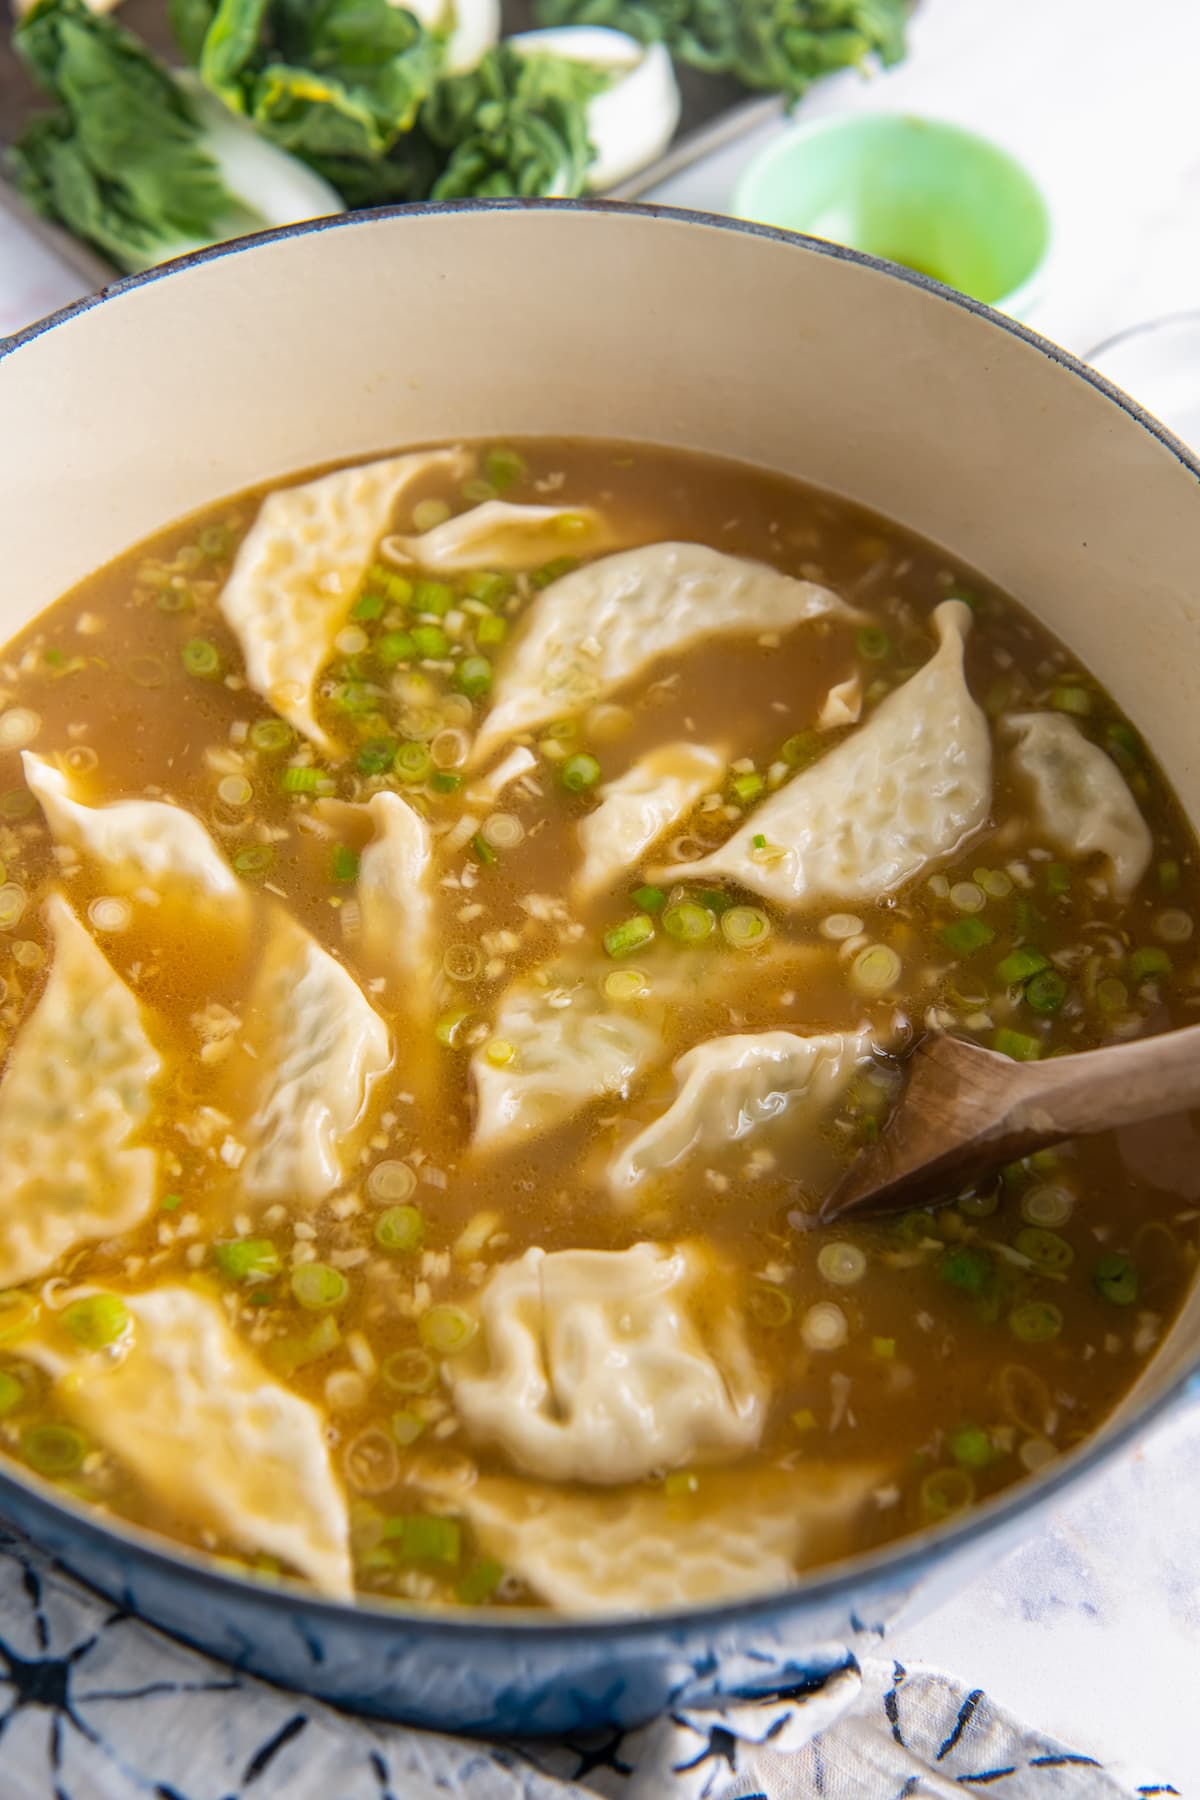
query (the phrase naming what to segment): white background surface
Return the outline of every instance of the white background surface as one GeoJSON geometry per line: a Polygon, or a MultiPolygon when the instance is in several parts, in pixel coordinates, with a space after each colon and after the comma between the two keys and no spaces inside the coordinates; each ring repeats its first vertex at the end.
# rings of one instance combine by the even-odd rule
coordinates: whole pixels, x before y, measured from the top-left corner
{"type": "MultiPolygon", "coordinates": [[[[1200,0],[925,0],[913,29],[912,54],[904,67],[866,83],[851,75],[828,82],[802,106],[804,119],[860,108],[912,110],[956,121],[995,137],[1024,161],[1048,195],[1056,237],[1041,302],[1028,316],[1032,326],[1080,354],[1127,326],[1200,304],[1200,0]]],[[[1200,1794],[1200,1734],[1194,1729],[1200,1668],[1200,1403],[1157,1430],[1143,1448],[1061,1510],[1052,1527],[930,1618],[898,1633],[895,1654],[942,1664],[1044,1728],[1105,1759],[1124,1761],[1144,1782],[1158,1776],[1185,1793],[1200,1794]]],[[[0,211],[0,334],[76,297],[81,287],[0,211]]],[[[723,211],[745,161],[781,126],[773,126],[647,196],[674,204],[723,211]]]]}

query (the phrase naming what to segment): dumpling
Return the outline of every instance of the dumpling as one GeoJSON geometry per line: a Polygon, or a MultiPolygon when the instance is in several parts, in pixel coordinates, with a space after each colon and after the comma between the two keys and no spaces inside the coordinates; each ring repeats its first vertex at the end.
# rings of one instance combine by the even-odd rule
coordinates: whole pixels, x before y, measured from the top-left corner
{"type": "Polygon", "coordinates": [[[405,489],[433,471],[457,480],[469,470],[472,458],[463,450],[444,450],[382,460],[338,471],[311,482],[276,490],[267,497],[240,548],[220,598],[220,610],[242,648],[248,683],[275,711],[328,754],[334,746],[313,715],[314,684],[343,626],[380,537],[388,527],[396,501],[405,489]]]}
{"type": "Polygon", "coordinates": [[[761,1435],[766,1411],[765,1387],[746,1346],[739,1317],[721,1294],[722,1270],[696,1246],[642,1243],[621,1252],[574,1250],[548,1254],[536,1248],[492,1273],[480,1301],[486,1369],[467,1359],[456,1360],[451,1375],[454,1404],[467,1431],[480,1443],[496,1444],[518,1469],[549,1480],[615,1485],[698,1460],[730,1459],[753,1448],[761,1435]]]}
{"type": "Polygon", "coordinates": [[[857,723],[861,715],[863,697],[861,676],[856,673],[831,687],[817,717],[816,726],[819,731],[828,731],[857,723]]]}
{"type": "Polygon", "coordinates": [[[391,535],[381,544],[384,557],[403,566],[414,564],[435,573],[451,573],[484,567],[519,571],[536,569],[564,554],[594,555],[610,546],[614,536],[604,517],[589,507],[525,505],[489,500],[420,535],[391,535]]]}
{"type": "Polygon", "coordinates": [[[935,610],[932,623],[940,645],[935,655],[914,677],[884,700],[866,724],[762,803],[719,849],[702,859],[651,871],[651,879],[676,880],[728,878],[786,907],[826,901],[874,900],[897,889],[935,859],[951,854],[987,820],[991,799],[991,745],[986,719],[970,695],[963,668],[963,649],[972,614],[962,602],[948,600],[935,610]],[[753,844],[760,835],[766,839],[765,850],[753,844]]]}
{"type": "Polygon", "coordinates": [[[726,760],[718,750],[676,741],[651,751],[623,775],[599,790],[599,805],[579,822],[578,835],[585,857],[574,882],[581,898],[612,884],[621,874],[637,864],[645,852],[671,824],[685,816],[704,794],[720,786],[726,760]]]}
{"type": "Polygon", "coordinates": [[[603,969],[564,966],[513,982],[499,999],[490,1040],[473,1054],[470,1067],[476,1105],[473,1144],[490,1147],[543,1133],[566,1121],[593,1101],[612,1096],[627,1097],[632,1080],[660,1053],[662,1041],[658,1028],[643,1005],[609,1003],[602,990],[603,969]],[[505,1045],[512,1053],[507,1061],[495,1061],[495,1045],[505,1045]]]}
{"type": "Polygon", "coordinates": [[[381,790],[364,805],[321,800],[314,811],[322,821],[357,834],[365,823],[372,835],[360,854],[356,891],[361,917],[361,940],[370,957],[409,983],[410,1001],[421,1001],[429,982],[434,923],[430,874],[433,852],[429,825],[417,810],[397,794],[381,790]]]}
{"type": "Polygon", "coordinates": [[[177,804],[135,798],[98,806],[87,805],[72,797],[66,776],[52,764],[26,750],[22,758],[27,786],[38,800],[55,843],[68,847],[99,864],[109,884],[128,890],[149,887],[157,891],[172,889],[188,898],[220,901],[221,915],[228,920],[231,908],[240,920],[250,904],[244,887],[200,821],[177,804]]]}
{"type": "Polygon", "coordinates": [[[36,1277],[78,1246],[132,1229],[152,1210],[156,1196],[156,1153],[133,1142],[151,1110],[151,1085],[161,1070],[161,1060],[148,1033],[144,1009],[106,960],[64,899],[55,893],[44,908],[52,939],[52,960],[44,991],[19,1031],[0,1088],[0,1288],[36,1277]]]}
{"type": "MultiPolygon", "coordinates": [[[[176,1285],[121,1298],[131,1317],[131,1327],[113,1352],[68,1352],[50,1339],[48,1326],[13,1347],[56,1378],[55,1402],[89,1435],[120,1459],[162,1506],[252,1555],[264,1551],[280,1558],[327,1594],[347,1598],[352,1591],[347,1504],[330,1463],[323,1416],[317,1408],[275,1381],[229,1327],[220,1303],[191,1287],[176,1285]]],[[[68,1303],[95,1290],[79,1290],[64,1297],[68,1303]]]]}
{"type": "Polygon", "coordinates": [[[1086,738],[1070,718],[1057,712],[1008,716],[1003,728],[1018,739],[1011,757],[1012,768],[1032,794],[1034,828],[1062,855],[1078,860],[1099,852],[1106,859],[1109,884],[1116,899],[1127,899],[1144,874],[1154,848],[1151,833],[1117,767],[1103,750],[1086,738]]]}
{"type": "Polygon", "coordinates": [[[473,1485],[462,1503],[483,1550],[527,1583],[540,1600],[564,1612],[585,1615],[629,1615],[783,1590],[795,1583],[797,1568],[844,1553],[850,1547],[854,1522],[882,1477],[879,1468],[861,1464],[812,1464],[792,1470],[702,1471],[696,1493],[678,1499],[646,1485],[603,1494],[562,1491],[501,1477],[485,1477],[473,1485]]]}
{"type": "Polygon", "coordinates": [[[766,1122],[798,1107],[817,1124],[871,1050],[870,1031],[802,1036],[783,1030],[718,1037],[697,1046],[674,1062],[677,1095],[665,1112],[623,1147],[609,1165],[608,1184],[618,1196],[635,1188],[645,1177],[674,1167],[689,1157],[711,1151],[751,1135],[766,1122]]]}
{"type": "Polygon", "coordinates": [[[362,1117],[371,1080],[391,1064],[389,1031],[348,972],[297,925],[283,918],[269,940],[247,1011],[239,1050],[227,1060],[230,1109],[249,1091],[251,1114],[244,1129],[248,1153],[240,1169],[243,1190],[254,1199],[315,1203],[343,1182],[346,1141],[362,1117]]]}
{"type": "Polygon", "coordinates": [[[822,617],[854,622],[861,616],[828,589],[789,577],[766,565],[727,555],[699,543],[666,542],[620,552],[567,574],[544,589],[528,610],[509,658],[496,676],[492,709],[482,723],[473,748],[476,763],[493,754],[510,737],[587,706],[643,672],[662,656],[682,652],[711,637],[785,630],[822,617]]]}

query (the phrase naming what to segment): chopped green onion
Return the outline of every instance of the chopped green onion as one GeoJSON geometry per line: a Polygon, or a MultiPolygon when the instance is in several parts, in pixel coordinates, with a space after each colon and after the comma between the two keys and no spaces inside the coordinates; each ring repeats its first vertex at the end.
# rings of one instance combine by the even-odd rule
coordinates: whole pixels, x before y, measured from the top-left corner
{"type": "Polygon", "coordinates": [[[210,560],[220,560],[228,555],[233,543],[233,532],[227,524],[215,524],[204,527],[197,535],[197,544],[203,556],[210,560]]]}
{"type": "Polygon", "coordinates": [[[250,731],[250,741],[253,747],[263,752],[278,753],[290,748],[294,740],[294,733],[290,725],[280,718],[269,718],[256,721],[250,731]]]}
{"type": "Polygon", "coordinates": [[[356,765],[359,773],[368,776],[384,774],[392,768],[397,747],[397,742],[393,737],[371,739],[362,745],[358,753],[356,765]]]}
{"type": "Polygon", "coordinates": [[[761,908],[737,904],[718,914],[723,937],[730,946],[736,949],[752,948],[765,941],[770,934],[771,924],[767,915],[761,908]]]}
{"type": "Polygon", "coordinates": [[[448,520],[451,514],[451,508],[444,499],[430,497],[415,503],[412,512],[412,520],[415,530],[422,535],[448,520]]]}
{"type": "Polygon", "coordinates": [[[356,601],[351,611],[351,618],[356,621],[375,621],[381,617],[387,605],[385,596],[378,593],[370,592],[361,595],[356,601]]]}
{"type": "Polygon", "coordinates": [[[987,1253],[967,1247],[959,1247],[945,1252],[939,1264],[938,1271],[939,1278],[948,1285],[973,1295],[980,1295],[987,1289],[992,1280],[993,1270],[991,1259],[987,1253]]]}
{"type": "Polygon", "coordinates": [[[267,844],[254,844],[242,848],[235,852],[232,858],[232,866],[237,873],[247,876],[263,875],[270,869],[274,860],[274,846],[267,844]]]}
{"type": "Polygon", "coordinates": [[[1040,1273],[1062,1274],[1066,1272],[1074,1262],[1074,1251],[1071,1245],[1056,1233],[1038,1226],[1028,1226],[1018,1231],[1014,1239],[1014,1247],[1031,1261],[1040,1273]]]}
{"type": "Polygon", "coordinates": [[[390,631],[380,635],[373,645],[374,654],[378,661],[386,667],[393,667],[400,663],[414,660],[418,653],[417,645],[414,634],[406,631],[390,631]]]}
{"type": "MultiPolygon", "coordinates": [[[[383,585],[388,599],[393,607],[399,609],[406,608],[413,600],[414,588],[412,581],[394,571],[384,570],[383,575],[383,585]]],[[[374,579],[378,578],[373,570],[368,573],[374,579]]]]}
{"type": "Polygon", "coordinates": [[[309,1310],[319,1310],[341,1304],[348,1294],[348,1283],[345,1276],[331,1265],[320,1262],[303,1263],[293,1270],[290,1279],[291,1292],[299,1304],[309,1310]]]}
{"type": "Polygon", "coordinates": [[[419,625],[413,628],[411,635],[416,651],[420,657],[433,660],[444,659],[450,652],[450,641],[442,627],[430,625],[419,625]]]}
{"type": "Polygon", "coordinates": [[[884,1360],[890,1360],[895,1357],[896,1347],[896,1340],[892,1337],[874,1336],[871,1341],[872,1353],[877,1357],[884,1360]]]}
{"type": "Polygon", "coordinates": [[[461,775],[445,771],[436,771],[432,777],[430,785],[435,792],[446,794],[458,791],[462,787],[463,779],[461,775]]]}
{"type": "Polygon", "coordinates": [[[882,627],[863,627],[857,632],[855,642],[858,654],[868,660],[882,660],[887,657],[891,650],[891,641],[887,632],[882,627]]]}
{"type": "Polygon", "coordinates": [[[435,1363],[425,1350],[413,1347],[394,1352],[384,1359],[380,1372],[384,1383],[394,1391],[405,1394],[423,1394],[429,1392],[435,1383],[437,1372],[435,1363]]]}
{"type": "Polygon", "coordinates": [[[429,1307],[418,1319],[418,1331],[422,1344],[428,1349],[440,1355],[456,1354],[469,1343],[478,1329],[476,1320],[460,1308],[450,1305],[442,1304],[429,1307]]]}
{"type": "Polygon", "coordinates": [[[456,597],[453,589],[445,583],[431,580],[418,580],[414,590],[412,600],[413,610],[420,614],[432,614],[436,616],[443,616],[454,608],[456,597]]]}
{"type": "Polygon", "coordinates": [[[1130,959],[1130,973],[1134,983],[1140,983],[1148,979],[1169,975],[1172,969],[1171,959],[1167,952],[1155,946],[1143,946],[1134,951],[1130,959]]]}
{"type": "Polygon", "coordinates": [[[709,890],[705,889],[696,891],[693,897],[710,911],[719,917],[734,905],[733,897],[720,890],[709,890]]]}
{"type": "Polygon", "coordinates": [[[601,778],[601,768],[596,758],[587,753],[576,753],[566,758],[560,767],[559,778],[562,786],[572,793],[584,793],[593,788],[601,778]]]}
{"type": "Polygon", "coordinates": [[[32,1427],[22,1434],[21,1451],[28,1464],[39,1473],[51,1478],[74,1473],[81,1466],[88,1449],[87,1442],[82,1433],[66,1425],[50,1423],[32,1427]]]}
{"type": "Polygon", "coordinates": [[[18,1289],[0,1292],[0,1343],[9,1342],[21,1335],[37,1319],[38,1307],[32,1296],[18,1289]]]}
{"type": "Polygon", "coordinates": [[[1115,1013],[1124,1011],[1128,1004],[1128,991],[1124,983],[1115,977],[1106,977],[1097,984],[1095,997],[1098,1005],[1103,1012],[1115,1013]]]}
{"type": "Polygon", "coordinates": [[[662,1489],[665,1497],[670,1500],[683,1499],[699,1491],[700,1479],[696,1472],[686,1469],[678,1469],[672,1471],[663,1478],[662,1489]]]}
{"type": "Polygon", "coordinates": [[[666,894],[660,887],[644,884],[633,891],[631,897],[635,905],[643,912],[656,913],[661,911],[666,901],[666,894]]]}
{"type": "Polygon", "coordinates": [[[834,1241],[823,1246],[817,1257],[817,1267],[822,1277],[838,1286],[853,1285],[863,1278],[867,1269],[867,1259],[860,1247],[848,1241],[834,1241]]]}
{"type": "Polygon", "coordinates": [[[505,572],[481,570],[469,573],[463,580],[462,587],[465,595],[491,607],[499,606],[511,593],[513,588],[513,577],[505,572]]]}
{"type": "Polygon", "coordinates": [[[357,680],[348,680],[337,687],[332,696],[332,703],[337,710],[349,716],[361,716],[378,710],[378,695],[364,682],[357,680]]]}
{"type": "Polygon", "coordinates": [[[1069,1189],[1051,1184],[1043,1184],[1028,1190],[1022,1196],[1020,1202],[1021,1215],[1029,1224],[1044,1228],[1057,1227],[1067,1222],[1073,1212],[1075,1203],[1074,1196],[1069,1189]]]}
{"type": "Polygon", "coordinates": [[[628,955],[651,941],[656,934],[652,920],[644,912],[634,915],[604,934],[603,942],[606,953],[614,959],[628,955]]]}
{"type": "Polygon", "coordinates": [[[1049,1302],[1036,1300],[1024,1302],[1009,1313],[1009,1326],[1017,1338],[1026,1343],[1037,1343],[1047,1341],[1060,1334],[1063,1324],[1063,1315],[1058,1307],[1049,1302]]]}
{"type": "Polygon", "coordinates": [[[741,804],[748,804],[759,797],[765,789],[765,778],[759,773],[751,771],[734,775],[730,782],[730,790],[737,801],[741,804]]]}
{"type": "Polygon", "coordinates": [[[1056,1013],[1060,1010],[1067,996],[1067,982],[1056,970],[1046,969],[1033,977],[1026,985],[1023,998],[1026,1004],[1038,1014],[1049,1015],[1056,1013]]]}
{"type": "Polygon", "coordinates": [[[484,459],[484,471],[487,480],[498,493],[502,493],[515,484],[526,480],[528,472],[524,458],[513,449],[501,446],[488,451],[484,459]]]}
{"type": "Polygon", "coordinates": [[[480,618],[475,628],[475,641],[478,648],[492,648],[503,642],[508,635],[508,624],[504,618],[492,613],[480,618]]]}
{"type": "Polygon", "coordinates": [[[551,560],[531,573],[530,582],[536,589],[542,589],[575,569],[578,565],[578,559],[568,556],[561,556],[551,560]]]}
{"type": "Polygon", "coordinates": [[[384,1539],[399,1539],[402,1555],[407,1559],[456,1564],[461,1556],[461,1526],[456,1520],[430,1515],[415,1515],[387,1520],[384,1527],[384,1539]]]}
{"type": "Polygon", "coordinates": [[[293,794],[306,794],[318,791],[322,778],[320,770],[310,765],[289,766],[281,772],[280,783],[282,791],[293,794]]]}
{"type": "Polygon", "coordinates": [[[1122,721],[1115,721],[1108,726],[1105,733],[1105,745],[1116,761],[1128,772],[1141,768],[1144,760],[1144,746],[1140,736],[1132,726],[1122,721]]]}
{"type": "Polygon", "coordinates": [[[963,1467],[976,1470],[985,1468],[995,1459],[995,1450],[989,1432],[979,1427],[970,1426],[960,1429],[950,1437],[947,1447],[955,1462],[963,1467]]]}
{"type": "Polygon", "coordinates": [[[330,1355],[337,1347],[341,1339],[340,1328],[332,1314],[326,1313],[315,1327],[304,1337],[294,1336],[273,1339],[266,1352],[273,1364],[286,1374],[292,1374],[297,1370],[330,1355]]]}
{"type": "Polygon", "coordinates": [[[855,955],[851,967],[851,977],[856,988],[866,996],[881,995],[894,987],[902,972],[901,958],[891,946],[880,944],[867,945],[855,955]]]}
{"type": "Polygon", "coordinates": [[[393,1413],[390,1422],[393,1439],[404,1449],[412,1445],[422,1434],[426,1428],[426,1421],[415,1412],[405,1409],[393,1413]]]}
{"type": "Polygon", "coordinates": [[[419,782],[425,780],[433,770],[433,759],[427,744],[413,740],[400,743],[393,758],[393,770],[402,779],[409,782],[419,782]]]}
{"type": "Polygon", "coordinates": [[[459,690],[473,700],[480,698],[490,690],[493,679],[492,663],[484,656],[472,655],[464,658],[456,670],[455,683],[459,690]]]}
{"type": "Polygon", "coordinates": [[[129,1328],[130,1317],[127,1307],[118,1295],[103,1293],[88,1296],[72,1303],[64,1308],[60,1316],[62,1325],[84,1348],[96,1350],[115,1344],[129,1328]]]}
{"type": "Polygon", "coordinates": [[[990,944],[996,936],[994,929],[977,916],[967,915],[940,929],[938,934],[942,943],[957,955],[970,955],[990,944]]]}
{"type": "Polygon", "coordinates": [[[1043,1052],[1041,1040],[1008,1028],[1000,1028],[993,1034],[992,1047],[995,1051],[1016,1061],[1029,1061],[1038,1060],[1043,1052]]]}
{"type": "Polygon", "coordinates": [[[386,1251],[409,1252],[420,1248],[424,1233],[424,1218],[417,1207],[408,1204],[389,1207],[377,1218],[374,1233],[376,1242],[386,1251]]]}
{"type": "Polygon", "coordinates": [[[0,1370],[0,1416],[6,1415],[14,1410],[25,1398],[26,1390],[25,1385],[16,1374],[8,1370],[0,1370]]]}
{"type": "Polygon", "coordinates": [[[925,1478],[920,1487],[921,1510],[926,1520],[933,1524],[967,1508],[975,1498],[975,1484],[963,1468],[937,1470],[925,1478]]]}
{"type": "Polygon", "coordinates": [[[715,925],[714,915],[703,906],[689,901],[682,901],[667,907],[662,916],[662,929],[671,937],[681,942],[692,943],[701,942],[713,932],[715,925]]]}
{"type": "Polygon", "coordinates": [[[780,756],[792,769],[798,769],[814,761],[820,753],[821,745],[819,734],[810,729],[793,735],[787,739],[781,747],[780,756]]]}
{"type": "Polygon", "coordinates": [[[603,990],[608,998],[618,1002],[627,1002],[641,997],[649,991],[648,983],[641,970],[627,968],[609,972],[603,979],[603,990]]]}
{"type": "Polygon", "coordinates": [[[472,1009],[460,1007],[448,1011],[440,1016],[435,1023],[435,1037],[444,1048],[457,1048],[459,1035],[464,1024],[473,1016],[472,1009]]]}
{"type": "Polygon", "coordinates": [[[278,1250],[272,1240],[261,1238],[242,1238],[216,1243],[213,1248],[214,1261],[225,1278],[242,1282],[248,1282],[271,1278],[280,1272],[282,1265],[278,1250]]]}
{"type": "Polygon", "coordinates": [[[1099,1294],[1111,1303],[1122,1306],[1132,1305],[1139,1298],[1140,1284],[1137,1268],[1128,1257],[1120,1253],[1113,1252],[1100,1256],[1093,1269],[1093,1284],[1099,1294]]]}
{"type": "Polygon", "coordinates": [[[331,874],[334,881],[349,882],[357,879],[359,871],[359,854],[347,846],[338,845],[333,848],[331,856],[331,874]]]}
{"type": "Polygon", "coordinates": [[[160,1210],[168,1212],[178,1210],[182,1203],[183,1195],[176,1193],[164,1195],[160,1202],[160,1210]]]}
{"type": "Polygon", "coordinates": [[[811,1408],[800,1408],[791,1413],[791,1423],[798,1432],[805,1432],[816,1428],[817,1424],[816,1416],[811,1408]]]}
{"type": "Polygon", "coordinates": [[[476,859],[482,866],[493,867],[497,865],[499,860],[495,848],[479,833],[475,833],[470,840],[470,847],[476,859]]]}
{"type": "Polygon", "coordinates": [[[1077,716],[1087,716],[1092,711],[1092,696],[1086,689],[1076,686],[1060,686],[1053,691],[1050,698],[1050,704],[1054,709],[1077,716]]]}
{"type": "Polygon", "coordinates": [[[1070,872],[1066,865],[1060,862],[1051,862],[1046,867],[1046,889],[1051,896],[1062,897],[1069,894],[1071,886],[1070,872]]]}
{"type": "Polygon", "coordinates": [[[1177,892],[1181,879],[1181,870],[1178,861],[1174,859],[1164,859],[1157,864],[1157,876],[1159,888],[1162,894],[1171,895],[1177,892]]]}
{"type": "Polygon", "coordinates": [[[221,666],[220,655],[215,645],[205,639],[196,638],[186,641],[181,652],[181,658],[184,669],[190,675],[202,678],[211,678],[219,674],[221,666]]]}
{"type": "Polygon", "coordinates": [[[786,1291],[777,1285],[762,1281],[757,1281],[752,1284],[748,1297],[748,1309],[757,1323],[768,1329],[780,1329],[792,1320],[794,1310],[792,1299],[786,1291]]]}
{"type": "Polygon", "coordinates": [[[501,1564],[493,1560],[484,1560],[477,1564],[456,1587],[456,1597],[463,1605],[481,1605],[490,1599],[503,1581],[505,1572],[501,1564]]]}
{"type": "Polygon", "coordinates": [[[1015,986],[1050,966],[1048,957],[1032,946],[1026,945],[1017,948],[996,965],[995,973],[998,980],[1007,986],[1015,986]]]}
{"type": "Polygon", "coordinates": [[[483,504],[496,498],[496,491],[490,482],[482,478],[475,477],[466,479],[461,485],[461,493],[464,499],[473,504],[483,504]]]}

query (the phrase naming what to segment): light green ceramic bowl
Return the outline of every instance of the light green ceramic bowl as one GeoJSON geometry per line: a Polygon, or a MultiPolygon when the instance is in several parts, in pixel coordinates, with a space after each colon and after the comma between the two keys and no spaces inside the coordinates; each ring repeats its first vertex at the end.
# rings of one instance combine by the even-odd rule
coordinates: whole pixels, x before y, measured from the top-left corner
{"type": "Polygon", "coordinates": [[[836,242],[912,268],[989,305],[1020,317],[1032,303],[1050,244],[1050,218],[1045,199],[1027,171],[999,146],[957,126],[911,115],[865,114],[797,127],[774,140],[747,168],[736,189],[732,210],[737,216],[836,242]]]}

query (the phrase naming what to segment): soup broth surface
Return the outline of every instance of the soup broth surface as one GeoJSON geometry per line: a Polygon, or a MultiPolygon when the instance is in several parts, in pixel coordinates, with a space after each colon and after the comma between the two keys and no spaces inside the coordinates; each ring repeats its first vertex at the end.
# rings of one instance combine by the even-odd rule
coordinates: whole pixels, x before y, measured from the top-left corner
{"type": "MultiPolygon", "coordinates": [[[[536,569],[426,569],[374,545],[317,685],[316,718],[332,750],[308,741],[255,692],[218,601],[264,496],[249,492],[170,528],[79,585],[8,646],[0,671],[0,1024],[10,1068],[49,977],[48,895],[60,892],[142,1008],[161,1066],[134,1137],[154,1154],[154,1202],[132,1229],[88,1240],[0,1296],[0,1441],[9,1456],[82,1499],[275,1579],[296,1567],[197,1513],[71,1405],[68,1368],[117,1366],[137,1335],[122,1302],[180,1284],[211,1302],[267,1378],[316,1408],[359,1592],[425,1602],[493,1606],[569,1604],[527,1539],[660,1531],[667,1545],[760,1530],[782,1509],[796,1521],[748,1585],[938,1523],[1062,1454],[1103,1421],[1160,1341],[1192,1276],[1197,1246],[1193,1130],[1185,1119],[1067,1145],[1006,1169],[995,1183],[940,1209],[820,1228],[815,1211],[858,1150],[874,1141],[900,1088],[902,1055],[925,1030],[946,1030],[1022,1058],[1073,1052],[1191,1021],[1200,989],[1194,844],[1141,736],[1079,661],[1009,597],[896,526],[813,490],[715,459],[599,442],[478,445],[465,478],[430,475],[402,493],[390,529],[413,535],[492,499],[556,509],[550,553],[536,569]],[[625,1481],[540,1474],[510,1436],[512,1387],[482,1430],[457,1382],[486,1380],[504,1358],[488,1285],[528,1250],[622,1252],[641,1244],[690,1257],[686,1310],[738,1428],[625,1481]],[[987,822],[892,893],[784,907],[729,879],[672,881],[670,865],[698,860],[859,731],[933,656],[932,609],[954,596],[971,608],[965,673],[993,740],[987,822]],[[589,561],[588,508],[605,521],[604,553],[680,539],[829,587],[859,615],[703,639],[594,701],[521,735],[529,767],[492,797],[470,749],[530,613],[576,563],[589,561]],[[369,1080],[362,1117],[333,1139],[337,1176],[317,1198],[252,1195],[255,981],[288,917],[344,967],[388,1031],[389,1066],[369,1080]],[[616,1193],[612,1161],[673,1104],[678,1058],[713,1039],[768,1033],[871,1034],[867,1051],[816,1114],[781,1085],[759,1115],[616,1193]],[[642,1022],[655,1046],[633,1078],[540,1128],[473,1144],[477,1068],[520,1074],[526,1049],[504,1037],[503,997],[519,983],[642,1022]],[[199,819],[249,899],[245,909],[205,908],[114,881],[105,865],[57,845],[22,770],[24,748],[61,770],[85,807],[131,798],[165,801],[199,819]],[[1149,864],[1128,899],[1114,899],[1100,856],[1067,857],[1039,832],[1004,723],[1029,712],[1067,717],[1115,766],[1154,837],[1149,864]],[[674,742],[713,748],[716,776],[630,865],[594,893],[579,893],[580,827],[633,765],[674,742]],[[373,829],[361,804],[386,791],[418,811],[431,832],[429,941],[367,947],[360,880],[373,829]],[[80,1293],[117,1297],[108,1313],[70,1311],[80,1293]],[[846,719],[828,723],[827,697],[844,685],[846,719]]],[[[610,1586],[616,1608],[649,1603],[618,1543],[610,1586]]],[[[546,1442],[575,1405],[551,1367],[546,1442]]],[[[680,1399],[668,1375],[657,1405],[680,1399]]]]}

